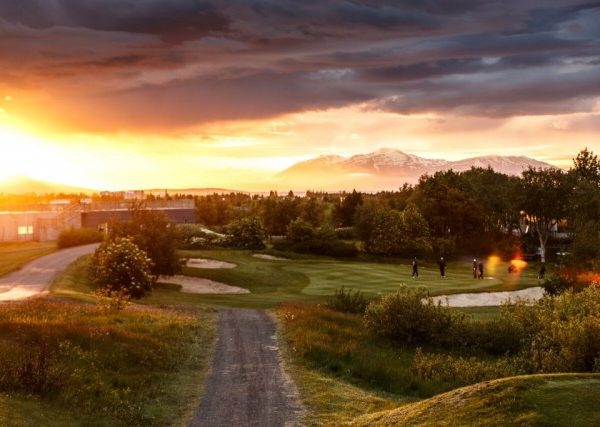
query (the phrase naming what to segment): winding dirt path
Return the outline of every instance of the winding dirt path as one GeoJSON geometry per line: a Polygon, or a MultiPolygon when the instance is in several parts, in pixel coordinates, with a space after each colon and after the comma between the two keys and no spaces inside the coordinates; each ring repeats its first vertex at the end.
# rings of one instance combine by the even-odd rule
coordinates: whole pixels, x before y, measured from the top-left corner
{"type": "Polygon", "coordinates": [[[265,311],[241,309],[224,309],[219,311],[218,336],[211,377],[207,381],[202,402],[190,426],[214,427],[249,426],[296,426],[301,424],[303,409],[299,401],[295,386],[283,371],[276,338],[276,328],[273,320],[265,311]]]}
{"type": "Polygon", "coordinates": [[[15,301],[41,295],[45,293],[56,276],[60,272],[67,268],[67,266],[82,256],[93,253],[99,244],[91,244],[61,250],[56,252],[36,259],[23,266],[21,269],[0,278],[0,301],[15,301]]]}

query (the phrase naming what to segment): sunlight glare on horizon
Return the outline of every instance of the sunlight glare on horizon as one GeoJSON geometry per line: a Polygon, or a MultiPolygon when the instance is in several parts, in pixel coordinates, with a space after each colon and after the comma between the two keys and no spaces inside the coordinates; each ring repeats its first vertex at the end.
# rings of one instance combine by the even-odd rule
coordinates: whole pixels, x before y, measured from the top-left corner
{"type": "Polygon", "coordinates": [[[0,179],[4,180],[15,177],[17,175],[27,175],[32,171],[38,171],[43,168],[47,167],[38,155],[40,144],[35,138],[24,134],[18,131],[0,126],[0,179]]]}

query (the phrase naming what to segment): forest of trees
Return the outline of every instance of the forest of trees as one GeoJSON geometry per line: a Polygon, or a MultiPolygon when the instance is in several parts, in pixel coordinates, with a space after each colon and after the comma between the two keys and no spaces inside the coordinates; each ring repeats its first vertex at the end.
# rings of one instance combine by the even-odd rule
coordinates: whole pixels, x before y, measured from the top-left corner
{"type": "Polygon", "coordinates": [[[289,193],[282,195],[272,191],[269,195],[254,195],[235,193],[195,197],[198,222],[210,227],[221,228],[240,218],[257,217],[269,236],[289,236],[301,230],[315,237],[322,230],[336,230],[319,234],[345,240],[359,240],[364,251],[377,255],[404,256],[449,256],[465,254],[482,255],[494,252],[510,258],[518,254],[537,255],[544,261],[555,251],[569,252],[578,263],[591,263],[600,258],[600,162],[594,153],[586,149],[578,153],[568,171],[553,168],[525,170],[520,177],[502,174],[491,169],[475,168],[464,172],[444,171],[422,177],[416,185],[404,185],[396,191],[384,191],[373,194],[354,191],[336,193],[308,192],[302,197],[289,193]]]}

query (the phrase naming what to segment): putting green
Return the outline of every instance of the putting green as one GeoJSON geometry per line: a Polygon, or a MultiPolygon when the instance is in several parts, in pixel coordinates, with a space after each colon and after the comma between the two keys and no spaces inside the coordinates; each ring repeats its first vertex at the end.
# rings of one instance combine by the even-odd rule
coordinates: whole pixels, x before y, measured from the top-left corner
{"type": "Polygon", "coordinates": [[[456,293],[505,290],[516,290],[538,285],[536,271],[532,268],[526,268],[518,274],[508,274],[508,264],[497,260],[487,263],[486,276],[483,280],[473,279],[470,262],[452,262],[448,264],[445,278],[441,279],[439,270],[435,264],[424,264],[419,267],[419,278],[411,278],[411,267],[407,264],[392,264],[368,262],[360,262],[314,259],[288,261],[282,269],[292,272],[301,273],[309,277],[309,284],[300,291],[306,295],[319,296],[330,295],[338,288],[342,286],[369,294],[377,295],[395,291],[401,285],[424,287],[433,295],[456,293]]]}

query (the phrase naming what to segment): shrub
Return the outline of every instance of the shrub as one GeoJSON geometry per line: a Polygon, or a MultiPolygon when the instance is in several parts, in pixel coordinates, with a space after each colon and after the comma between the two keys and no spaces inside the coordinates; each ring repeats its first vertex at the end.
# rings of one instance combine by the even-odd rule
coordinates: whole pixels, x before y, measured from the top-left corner
{"type": "Polygon", "coordinates": [[[358,238],[357,232],[356,231],[354,227],[342,227],[340,228],[336,228],[335,230],[335,234],[338,239],[345,240],[354,240],[358,238]]]}
{"type": "Polygon", "coordinates": [[[122,292],[133,298],[140,298],[151,291],[154,280],[150,272],[152,262],[142,250],[134,244],[130,238],[116,238],[116,239],[104,242],[93,254],[90,265],[90,274],[93,284],[100,289],[105,289],[109,292],[122,292]]]}
{"type": "Polygon", "coordinates": [[[163,275],[173,275],[181,272],[181,266],[177,251],[177,232],[174,224],[169,222],[166,216],[163,212],[143,209],[131,209],[131,219],[126,221],[116,221],[111,223],[109,227],[110,231],[109,238],[113,239],[121,237],[129,237],[139,248],[145,252],[152,262],[151,267],[152,274],[156,276],[163,275]]]}
{"type": "Polygon", "coordinates": [[[541,285],[545,293],[552,296],[556,296],[562,294],[568,289],[574,287],[574,282],[568,279],[568,278],[557,273],[555,273],[550,275],[545,279],[541,285]]]}
{"type": "Polygon", "coordinates": [[[510,316],[524,332],[523,345],[523,354],[529,359],[533,372],[569,372],[590,371],[594,369],[600,356],[600,289],[593,287],[588,287],[577,293],[568,290],[558,297],[545,297],[534,305],[527,305],[522,302],[510,306],[506,306],[502,312],[503,317],[510,316]]]}
{"type": "Polygon", "coordinates": [[[346,290],[344,287],[334,290],[334,295],[328,298],[326,305],[329,308],[336,311],[350,313],[357,313],[361,314],[365,312],[368,302],[366,298],[362,292],[350,289],[346,290]]]}
{"type": "Polygon", "coordinates": [[[304,242],[313,238],[315,233],[315,231],[312,225],[301,218],[297,218],[297,219],[291,222],[290,223],[287,228],[286,235],[287,240],[294,243],[304,242]]]}
{"type": "Polygon", "coordinates": [[[402,286],[398,292],[384,296],[378,301],[370,303],[367,307],[365,317],[367,327],[376,334],[388,337],[403,343],[427,344],[443,344],[448,342],[449,333],[454,325],[464,319],[464,315],[453,315],[448,308],[439,304],[435,304],[425,291],[421,289],[415,290],[402,286]]]}
{"type": "Polygon", "coordinates": [[[425,354],[419,347],[415,354],[412,366],[413,374],[423,381],[452,384],[456,386],[472,384],[497,378],[517,375],[526,372],[519,368],[520,364],[517,358],[513,358],[505,357],[490,361],[479,359],[475,357],[456,357],[445,354],[425,354]]]}
{"type": "Polygon", "coordinates": [[[525,333],[519,324],[509,317],[504,317],[490,321],[482,321],[470,320],[457,323],[453,329],[451,339],[467,350],[472,351],[478,351],[480,350],[493,355],[518,354],[521,350],[525,333]]]}
{"type": "Polygon", "coordinates": [[[57,244],[58,248],[65,248],[100,242],[104,239],[104,234],[96,230],[88,228],[69,228],[71,229],[64,230],[58,235],[57,244]]]}
{"type": "Polygon", "coordinates": [[[231,223],[228,228],[227,245],[236,248],[257,250],[255,249],[264,249],[265,247],[264,241],[266,237],[266,232],[260,221],[257,217],[250,217],[237,220],[231,223]]]}
{"type": "Polygon", "coordinates": [[[305,225],[311,226],[301,220],[296,220],[289,225],[294,228],[288,229],[288,236],[285,240],[274,242],[274,248],[278,250],[329,256],[343,258],[356,256],[358,251],[354,243],[347,243],[341,240],[336,236],[336,232],[333,228],[325,226],[315,230],[311,227],[310,232],[305,225]]]}

